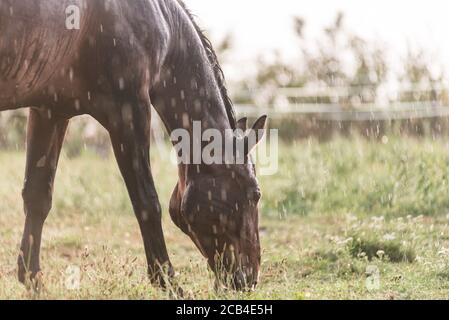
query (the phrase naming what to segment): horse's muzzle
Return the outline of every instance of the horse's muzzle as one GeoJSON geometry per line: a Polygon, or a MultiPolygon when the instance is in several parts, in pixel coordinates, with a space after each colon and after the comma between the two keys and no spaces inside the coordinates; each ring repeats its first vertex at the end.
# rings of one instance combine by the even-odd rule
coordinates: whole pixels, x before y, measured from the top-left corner
{"type": "Polygon", "coordinates": [[[258,275],[256,275],[252,272],[248,272],[238,271],[232,276],[231,284],[233,289],[239,291],[249,291],[254,290],[258,283],[258,275]]]}

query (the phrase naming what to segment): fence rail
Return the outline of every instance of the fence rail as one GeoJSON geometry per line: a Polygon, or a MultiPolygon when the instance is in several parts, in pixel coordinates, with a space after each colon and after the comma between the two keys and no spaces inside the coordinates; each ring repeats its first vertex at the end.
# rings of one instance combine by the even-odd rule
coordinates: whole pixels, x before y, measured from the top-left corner
{"type": "Polygon", "coordinates": [[[279,108],[273,107],[260,107],[253,105],[236,105],[236,110],[239,115],[252,116],[256,117],[257,115],[266,114],[273,118],[284,118],[288,116],[313,116],[317,119],[331,121],[381,121],[407,119],[415,119],[430,118],[449,117],[449,107],[431,104],[413,103],[410,104],[404,103],[385,108],[379,108],[374,105],[366,106],[356,109],[345,109],[338,105],[328,104],[304,104],[293,106],[279,108]]]}
{"type": "Polygon", "coordinates": [[[291,87],[281,88],[277,89],[277,93],[280,95],[292,98],[331,97],[346,97],[356,92],[361,92],[369,90],[384,93],[388,95],[393,95],[412,92],[417,93],[441,93],[448,90],[449,86],[448,82],[439,84],[434,84],[431,86],[424,84],[419,84],[403,85],[393,89],[389,89],[383,86],[379,87],[376,85],[357,85],[341,87],[332,87],[314,86],[298,87],[300,88],[291,87]]]}
{"type": "Polygon", "coordinates": [[[349,97],[354,90],[370,89],[370,86],[337,87],[331,88],[315,86],[316,87],[294,88],[280,88],[275,92],[276,101],[284,101],[271,106],[260,106],[248,104],[242,104],[236,105],[236,110],[239,115],[256,116],[262,113],[269,115],[272,118],[284,118],[290,116],[312,116],[316,119],[331,121],[379,121],[449,117],[449,107],[442,101],[438,101],[438,94],[447,91],[446,87],[442,85],[437,85],[430,87],[425,85],[411,84],[413,85],[399,87],[394,92],[390,91],[388,95],[398,96],[404,92],[420,94],[427,93],[431,95],[430,99],[436,99],[432,101],[406,102],[397,102],[385,104],[379,103],[361,103],[354,107],[349,107],[343,104],[337,102],[329,103],[310,103],[290,102],[295,99],[326,98],[331,101],[337,101],[342,98],[349,97]]]}

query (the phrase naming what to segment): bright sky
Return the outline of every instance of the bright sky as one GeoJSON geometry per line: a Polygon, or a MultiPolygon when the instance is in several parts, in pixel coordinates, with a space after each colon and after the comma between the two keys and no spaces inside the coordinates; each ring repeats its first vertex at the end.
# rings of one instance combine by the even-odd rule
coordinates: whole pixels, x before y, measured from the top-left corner
{"type": "Polygon", "coordinates": [[[346,24],[349,29],[366,38],[379,40],[387,45],[392,63],[396,65],[403,55],[408,43],[412,46],[424,47],[431,56],[445,64],[446,69],[449,70],[449,1],[442,0],[306,0],[185,0],[191,9],[198,17],[200,24],[211,33],[213,39],[219,39],[228,32],[232,32],[235,40],[235,51],[231,60],[241,63],[254,61],[255,57],[269,53],[276,49],[280,51],[285,57],[291,57],[297,47],[298,40],[294,37],[292,17],[299,16],[305,18],[307,25],[306,31],[309,39],[317,38],[323,27],[330,24],[339,10],[346,14],[346,24]]]}

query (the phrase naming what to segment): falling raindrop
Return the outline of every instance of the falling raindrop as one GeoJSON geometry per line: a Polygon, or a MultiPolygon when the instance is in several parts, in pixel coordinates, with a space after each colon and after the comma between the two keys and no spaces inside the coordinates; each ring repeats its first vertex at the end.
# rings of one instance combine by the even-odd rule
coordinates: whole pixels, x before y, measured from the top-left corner
{"type": "Polygon", "coordinates": [[[70,68],[69,72],[69,76],[70,82],[73,82],[74,76],[74,72],[73,68],[70,68]]]}
{"type": "Polygon", "coordinates": [[[125,81],[122,77],[120,78],[119,79],[119,89],[123,91],[125,88],[125,81]]]}

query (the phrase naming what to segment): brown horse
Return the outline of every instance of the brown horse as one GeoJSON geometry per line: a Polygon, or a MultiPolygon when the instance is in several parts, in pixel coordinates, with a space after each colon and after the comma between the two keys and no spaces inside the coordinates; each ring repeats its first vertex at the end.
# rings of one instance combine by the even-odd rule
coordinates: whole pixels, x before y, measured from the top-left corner
{"type": "MultiPolygon", "coordinates": [[[[151,105],[155,107],[169,132],[181,128],[191,131],[193,121],[201,121],[203,129],[213,128],[224,132],[229,129],[246,128],[246,120],[237,121],[224,84],[224,78],[211,44],[199,29],[181,0],[0,0],[0,111],[4,110],[30,107],[27,141],[27,161],[23,194],[26,219],[19,260],[19,280],[23,282],[34,278],[40,271],[39,257],[43,225],[51,208],[54,178],[61,149],[69,121],[73,116],[89,114],[108,130],[118,164],[125,181],[142,234],[150,278],[164,287],[164,273],[173,276],[174,272],[167,252],[161,225],[161,210],[149,162],[151,105]],[[79,28],[67,28],[68,8],[79,8],[79,28]]],[[[244,164],[210,165],[202,163],[198,165],[180,164],[179,179],[170,203],[170,214],[173,220],[194,242],[218,277],[224,270],[235,289],[243,289],[255,286],[258,280],[261,257],[258,228],[258,204],[260,193],[253,164],[246,154],[244,164]]],[[[256,122],[254,130],[265,128],[266,116],[256,122]]],[[[226,139],[245,139],[240,137],[225,135],[226,139]]],[[[246,145],[246,153],[254,146],[246,145]]]]}

